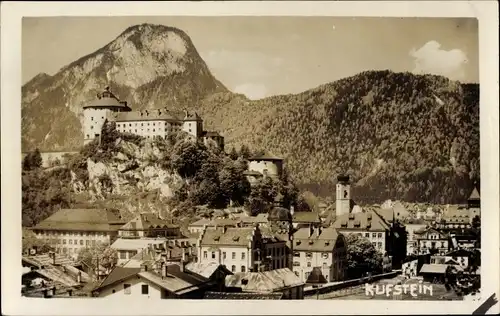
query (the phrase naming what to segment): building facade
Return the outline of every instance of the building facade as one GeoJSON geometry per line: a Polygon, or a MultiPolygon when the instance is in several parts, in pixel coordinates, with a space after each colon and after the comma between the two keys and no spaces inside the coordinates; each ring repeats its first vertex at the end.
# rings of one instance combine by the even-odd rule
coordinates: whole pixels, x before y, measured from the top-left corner
{"type": "Polygon", "coordinates": [[[277,178],[281,177],[283,170],[283,159],[281,158],[270,156],[260,156],[256,157],[253,157],[249,159],[247,176],[250,176],[258,178],[261,176],[253,176],[253,173],[257,173],[265,177],[266,176],[277,178]]]}
{"type": "Polygon", "coordinates": [[[345,275],[345,271],[347,267],[347,246],[343,235],[338,233],[336,229],[332,227],[327,228],[317,227],[312,227],[308,228],[299,228],[294,234],[293,272],[305,283],[314,268],[319,268],[325,278],[329,282],[344,280],[345,275]]]}
{"type": "Polygon", "coordinates": [[[416,231],[415,234],[417,242],[417,255],[434,254],[445,254],[450,250],[449,236],[435,229],[431,228],[427,228],[420,231],[416,231]]]}
{"type": "Polygon", "coordinates": [[[202,231],[198,240],[197,248],[198,252],[198,263],[208,263],[212,262],[224,265],[233,273],[240,272],[256,271],[258,269],[259,253],[263,250],[260,248],[262,237],[261,233],[258,227],[237,228],[224,226],[222,227],[207,227],[202,231]]]}
{"type": "Polygon", "coordinates": [[[98,244],[111,244],[117,237],[119,228],[125,224],[125,221],[120,218],[118,213],[114,211],[106,209],[61,209],[31,229],[37,238],[46,240],[55,250],[57,253],[66,254],[72,258],[76,258],[80,250],[86,248],[94,246],[98,244]]]}
{"type": "Polygon", "coordinates": [[[138,215],[120,228],[118,233],[121,238],[159,238],[157,237],[166,238],[178,238],[182,236],[178,225],[174,225],[172,221],[168,222],[160,218],[156,214],[150,213],[143,213],[138,215]]]}
{"type": "Polygon", "coordinates": [[[337,217],[333,225],[340,233],[346,236],[350,234],[356,234],[369,240],[378,251],[382,253],[386,252],[390,252],[390,244],[389,240],[390,236],[390,226],[374,212],[370,210],[365,211],[367,212],[357,213],[343,214],[337,217]]]}
{"type": "Polygon", "coordinates": [[[407,247],[406,249],[407,255],[417,254],[418,244],[417,246],[417,241],[415,233],[416,231],[420,231],[426,228],[427,227],[427,223],[425,221],[421,220],[411,220],[413,221],[408,221],[404,223],[406,229],[407,235],[407,247]]]}
{"type": "Polygon", "coordinates": [[[84,121],[84,145],[100,137],[103,124],[107,121],[112,121],[116,123],[116,128],[118,132],[134,134],[149,139],[157,137],[165,138],[173,131],[184,131],[194,139],[202,141],[206,144],[213,141],[218,146],[223,149],[224,147],[224,138],[216,132],[206,131],[203,128],[203,121],[197,113],[185,111],[181,113],[164,108],[160,109],[137,111],[132,111],[125,101],[120,101],[107,86],[102,93],[97,94],[97,99],[91,102],[83,107],[84,121]]]}

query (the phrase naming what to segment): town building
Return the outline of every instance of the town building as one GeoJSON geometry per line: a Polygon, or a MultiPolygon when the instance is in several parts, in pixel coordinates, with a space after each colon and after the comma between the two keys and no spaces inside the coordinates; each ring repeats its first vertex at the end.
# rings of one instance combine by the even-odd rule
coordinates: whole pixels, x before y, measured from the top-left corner
{"type": "Polygon", "coordinates": [[[334,227],[325,228],[312,226],[297,229],[293,236],[294,249],[293,256],[293,271],[301,280],[305,282],[314,268],[319,268],[328,282],[339,281],[343,280],[347,266],[347,246],[344,236],[338,232],[334,227]]]}
{"type": "Polygon", "coordinates": [[[95,246],[99,243],[104,244],[111,244],[117,238],[119,228],[126,223],[120,216],[118,211],[107,209],[61,209],[31,229],[38,238],[44,240],[54,248],[57,253],[67,254],[71,257],[76,258],[80,250],[88,247],[95,246]]]}
{"type": "Polygon", "coordinates": [[[322,222],[320,217],[319,212],[313,212],[315,211],[311,212],[292,212],[292,219],[293,227],[297,229],[297,228],[310,227],[317,227],[321,226],[322,222]]]}
{"type": "Polygon", "coordinates": [[[405,229],[406,227],[407,237],[407,242],[406,251],[407,255],[417,254],[417,247],[418,249],[417,241],[415,233],[416,231],[420,231],[426,228],[427,227],[427,223],[422,219],[409,219],[404,222],[405,229]]]}
{"type": "Polygon", "coordinates": [[[214,227],[206,227],[202,232],[198,241],[198,263],[215,263],[224,265],[232,272],[260,271],[283,268],[287,266],[287,253],[286,242],[276,235],[268,233],[268,231],[262,232],[258,226],[252,227],[239,227],[218,226],[214,227]]]}
{"type": "Polygon", "coordinates": [[[335,209],[337,218],[342,215],[348,214],[353,212],[351,212],[355,205],[354,201],[351,198],[350,179],[348,175],[340,175],[337,177],[336,192],[336,204],[335,209]]]}
{"type": "Polygon", "coordinates": [[[414,232],[417,243],[417,254],[444,254],[448,252],[450,248],[449,239],[448,235],[437,230],[433,228],[426,228],[422,230],[414,232]]]}
{"type": "Polygon", "coordinates": [[[445,264],[459,266],[463,269],[467,268],[469,265],[469,260],[472,255],[470,251],[463,249],[456,249],[458,250],[453,250],[443,255],[431,256],[430,263],[433,264],[445,264]]]}
{"type": "Polygon", "coordinates": [[[229,227],[239,227],[241,222],[242,222],[241,218],[221,218],[213,219],[203,218],[191,223],[188,227],[188,231],[191,233],[195,234],[199,234],[203,231],[205,227],[216,227],[216,226],[220,227],[224,226],[229,227]]]}
{"type": "Polygon", "coordinates": [[[288,268],[283,268],[269,271],[255,272],[245,272],[227,276],[225,282],[226,291],[229,292],[252,293],[259,294],[282,293],[281,299],[290,300],[299,300],[304,298],[304,289],[305,283],[301,280],[288,268]]]}
{"type": "Polygon", "coordinates": [[[105,90],[97,95],[97,99],[89,103],[83,107],[84,121],[84,145],[100,137],[102,127],[106,121],[111,121],[115,122],[117,131],[124,133],[129,133],[148,138],[160,137],[164,138],[173,131],[183,131],[190,135],[193,139],[200,140],[207,144],[212,142],[217,146],[222,149],[224,148],[224,137],[213,131],[205,131],[203,128],[203,121],[197,113],[191,113],[186,110],[183,114],[167,109],[160,109],[137,111],[132,111],[125,101],[120,101],[118,97],[113,94],[107,86],[105,90]]]}
{"type": "Polygon", "coordinates": [[[337,231],[346,236],[350,234],[357,234],[368,239],[378,251],[382,253],[391,251],[390,247],[391,243],[389,242],[390,238],[391,228],[377,213],[371,210],[366,210],[365,212],[359,213],[341,214],[343,215],[338,216],[332,226],[337,229],[337,231]]]}
{"type": "Polygon", "coordinates": [[[283,160],[282,158],[266,155],[259,156],[248,158],[248,169],[246,174],[249,179],[249,183],[254,183],[259,179],[267,176],[275,178],[280,178],[283,172],[283,160]]]}
{"type": "Polygon", "coordinates": [[[441,221],[436,224],[437,227],[444,230],[462,230],[471,227],[471,223],[470,212],[468,208],[455,205],[449,205],[444,211],[441,218],[441,221]]]}
{"type": "Polygon", "coordinates": [[[160,238],[178,238],[182,236],[178,225],[174,225],[171,221],[168,222],[160,218],[155,214],[151,213],[141,213],[120,228],[118,232],[121,238],[160,238]]]}
{"type": "Polygon", "coordinates": [[[186,269],[184,263],[178,264],[167,264],[161,260],[151,265],[144,264],[138,268],[116,267],[102,283],[93,291],[95,297],[103,297],[122,300],[127,298],[134,299],[152,300],[169,299],[201,299],[206,291],[212,291],[220,287],[212,281],[195,273],[191,273],[186,269]]]}

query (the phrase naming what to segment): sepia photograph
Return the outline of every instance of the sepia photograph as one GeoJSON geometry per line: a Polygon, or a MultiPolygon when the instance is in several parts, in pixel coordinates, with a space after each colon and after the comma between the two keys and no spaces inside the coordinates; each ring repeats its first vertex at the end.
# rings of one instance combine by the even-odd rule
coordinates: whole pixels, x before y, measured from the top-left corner
{"type": "Polygon", "coordinates": [[[480,198],[499,193],[481,190],[484,155],[481,111],[487,111],[481,93],[479,20],[475,17],[350,16],[158,15],[23,16],[20,24],[20,152],[9,155],[20,167],[19,233],[21,262],[12,262],[23,270],[18,277],[21,298],[58,302],[113,300],[124,307],[130,301],[149,304],[171,299],[216,302],[250,300],[326,301],[336,305],[343,301],[477,302],[486,300],[492,293],[483,291],[485,252],[492,248],[481,244],[481,232],[486,220],[480,198]]]}

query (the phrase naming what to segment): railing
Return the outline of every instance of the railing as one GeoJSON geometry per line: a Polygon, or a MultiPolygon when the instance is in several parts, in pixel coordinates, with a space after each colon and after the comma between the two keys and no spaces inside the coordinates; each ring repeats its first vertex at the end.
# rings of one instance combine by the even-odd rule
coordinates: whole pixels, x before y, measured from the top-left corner
{"type": "Polygon", "coordinates": [[[304,296],[310,296],[319,294],[323,294],[332,292],[347,288],[356,287],[360,286],[366,283],[373,282],[381,279],[394,277],[401,273],[401,271],[397,270],[387,273],[385,273],[362,278],[349,280],[334,284],[324,286],[320,288],[316,288],[304,289],[304,296]]]}

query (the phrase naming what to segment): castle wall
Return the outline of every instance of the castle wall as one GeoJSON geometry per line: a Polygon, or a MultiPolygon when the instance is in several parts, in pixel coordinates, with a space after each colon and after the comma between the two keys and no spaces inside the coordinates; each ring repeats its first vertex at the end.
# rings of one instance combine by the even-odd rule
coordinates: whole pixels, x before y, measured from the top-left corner
{"type": "Polygon", "coordinates": [[[84,134],[84,145],[90,142],[101,134],[101,130],[104,123],[106,119],[109,119],[111,113],[113,113],[112,108],[85,108],[83,112],[84,112],[83,132],[84,134]]]}
{"type": "Polygon", "coordinates": [[[280,177],[282,173],[282,161],[276,160],[255,160],[249,162],[248,169],[250,171],[255,171],[260,173],[263,174],[267,171],[267,175],[275,177],[280,177]]]}

